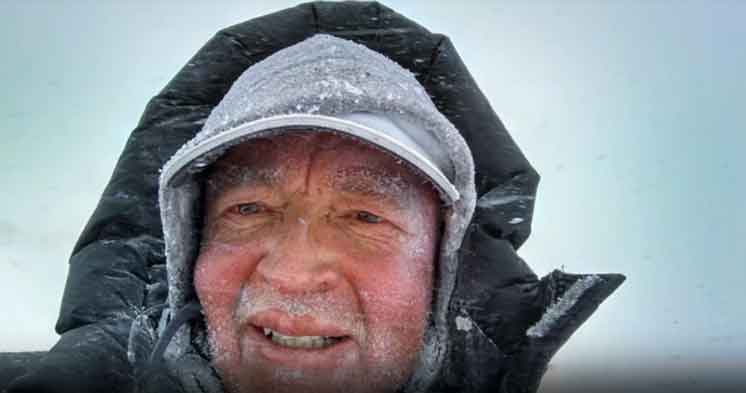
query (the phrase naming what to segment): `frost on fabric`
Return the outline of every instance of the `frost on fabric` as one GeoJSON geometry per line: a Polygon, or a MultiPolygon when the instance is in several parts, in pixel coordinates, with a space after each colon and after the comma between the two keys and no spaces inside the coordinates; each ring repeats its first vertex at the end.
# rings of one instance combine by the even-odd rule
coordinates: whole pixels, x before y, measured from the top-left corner
{"type": "Polygon", "coordinates": [[[561,317],[563,317],[576,303],[585,292],[592,287],[603,280],[599,275],[591,275],[578,280],[556,301],[547,308],[540,320],[526,331],[526,336],[537,338],[542,337],[555,327],[561,317]]]}
{"type": "Polygon", "coordinates": [[[459,316],[455,317],[455,322],[457,330],[466,332],[470,331],[473,327],[472,321],[467,317],[459,316]]]}
{"type": "Polygon", "coordinates": [[[128,339],[127,354],[127,358],[130,364],[135,364],[146,359],[149,355],[157,340],[157,335],[152,325],[149,321],[147,314],[140,314],[133,321],[128,339]]]}
{"type": "Polygon", "coordinates": [[[479,198],[477,202],[477,207],[482,208],[492,208],[517,202],[524,201],[530,201],[534,200],[534,196],[528,195],[521,195],[511,194],[509,190],[498,188],[499,189],[494,189],[479,198]]]}

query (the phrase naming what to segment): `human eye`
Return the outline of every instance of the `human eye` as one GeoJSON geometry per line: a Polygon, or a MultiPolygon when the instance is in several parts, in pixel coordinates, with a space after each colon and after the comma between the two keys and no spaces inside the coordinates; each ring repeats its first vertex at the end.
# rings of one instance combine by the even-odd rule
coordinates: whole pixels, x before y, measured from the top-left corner
{"type": "Polygon", "coordinates": [[[266,217],[274,211],[264,203],[256,201],[251,202],[241,202],[235,203],[226,207],[222,214],[223,217],[230,220],[240,222],[255,222],[259,218],[266,217]]]}
{"type": "Polygon", "coordinates": [[[228,243],[242,243],[256,239],[263,234],[266,234],[273,224],[278,222],[277,219],[279,213],[272,206],[260,201],[252,201],[248,202],[238,200],[232,203],[225,203],[217,215],[208,220],[209,230],[209,239],[212,241],[218,241],[228,243]]]}
{"type": "Polygon", "coordinates": [[[361,222],[369,224],[377,224],[383,222],[383,218],[367,211],[358,211],[355,216],[356,219],[361,222]]]}
{"type": "Polygon", "coordinates": [[[236,214],[243,216],[248,216],[256,214],[265,211],[265,206],[258,202],[251,202],[249,203],[242,203],[234,205],[231,210],[236,214]]]}

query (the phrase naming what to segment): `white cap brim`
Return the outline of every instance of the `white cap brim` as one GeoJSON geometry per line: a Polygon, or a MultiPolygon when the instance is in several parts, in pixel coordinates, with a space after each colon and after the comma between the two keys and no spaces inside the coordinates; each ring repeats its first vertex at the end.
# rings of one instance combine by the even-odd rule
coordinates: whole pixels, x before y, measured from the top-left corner
{"type": "Polygon", "coordinates": [[[389,116],[363,112],[334,117],[311,114],[293,114],[272,116],[258,119],[219,133],[203,141],[164,167],[163,179],[167,184],[180,170],[186,168],[194,161],[213,151],[237,141],[243,141],[254,136],[261,136],[272,130],[289,129],[301,127],[327,129],[346,134],[355,137],[379,147],[393,154],[412,165],[428,177],[440,191],[446,205],[450,205],[459,199],[459,192],[444,172],[450,173],[451,164],[446,154],[429,133],[401,119],[393,119],[389,116]]]}

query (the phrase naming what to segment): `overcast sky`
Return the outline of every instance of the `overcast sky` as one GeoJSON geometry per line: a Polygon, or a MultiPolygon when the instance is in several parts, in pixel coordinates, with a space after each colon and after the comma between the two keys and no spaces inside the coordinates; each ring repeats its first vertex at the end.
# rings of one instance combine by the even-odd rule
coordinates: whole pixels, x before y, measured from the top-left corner
{"type": "MultiPolygon", "coordinates": [[[[557,267],[573,273],[623,272],[629,278],[556,355],[551,372],[604,363],[608,369],[746,365],[746,285],[746,182],[744,178],[746,139],[746,49],[746,1],[564,2],[562,6],[541,2],[388,2],[384,3],[432,30],[449,35],[468,67],[521,148],[541,175],[532,236],[519,252],[542,277],[557,267]]],[[[0,296],[5,303],[0,331],[0,351],[47,350],[58,338],[53,331],[72,247],[94,208],[128,136],[148,101],[213,34],[221,28],[298,3],[277,0],[229,2],[118,2],[4,1],[0,3],[0,164],[0,296]]]]}

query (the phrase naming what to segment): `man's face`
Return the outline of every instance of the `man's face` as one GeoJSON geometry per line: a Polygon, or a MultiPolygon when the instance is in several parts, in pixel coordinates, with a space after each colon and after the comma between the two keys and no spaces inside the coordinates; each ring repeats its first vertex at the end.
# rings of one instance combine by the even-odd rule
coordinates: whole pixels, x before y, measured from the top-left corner
{"type": "Polygon", "coordinates": [[[195,268],[195,286],[206,316],[215,364],[231,392],[391,392],[404,383],[411,374],[421,346],[431,304],[434,262],[437,256],[439,199],[432,187],[391,156],[359,142],[328,133],[308,133],[253,140],[236,147],[214,165],[206,186],[205,221],[202,246],[195,268]]]}

